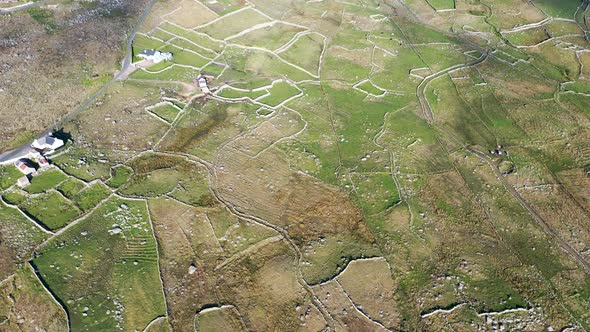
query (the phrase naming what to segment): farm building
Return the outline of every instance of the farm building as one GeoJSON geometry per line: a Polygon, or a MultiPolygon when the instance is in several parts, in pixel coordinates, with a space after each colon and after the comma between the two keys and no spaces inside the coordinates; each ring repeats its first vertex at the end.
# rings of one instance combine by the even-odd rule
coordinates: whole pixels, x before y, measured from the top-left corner
{"type": "Polygon", "coordinates": [[[158,63],[164,61],[168,61],[172,60],[173,56],[171,52],[165,52],[165,53],[155,50],[142,50],[137,56],[144,59],[149,60],[155,63],[158,63]]]}
{"type": "Polygon", "coordinates": [[[36,170],[27,160],[23,159],[18,159],[14,164],[18,169],[20,171],[24,174],[27,175],[34,173],[36,170]]]}
{"type": "Polygon", "coordinates": [[[31,145],[31,147],[44,154],[50,154],[54,152],[58,149],[64,146],[64,142],[57,138],[48,135],[43,137],[39,139],[35,139],[31,145]]]}
{"type": "Polygon", "coordinates": [[[207,84],[207,80],[205,76],[201,75],[199,75],[196,80],[203,93],[208,94],[210,93],[210,91],[207,84]]]}

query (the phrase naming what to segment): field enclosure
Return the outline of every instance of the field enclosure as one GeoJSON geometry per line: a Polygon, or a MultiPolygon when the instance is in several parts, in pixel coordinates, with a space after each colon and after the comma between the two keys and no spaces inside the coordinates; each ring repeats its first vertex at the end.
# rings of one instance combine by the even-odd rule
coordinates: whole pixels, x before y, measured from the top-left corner
{"type": "MultiPolygon", "coordinates": [[[[439,0],[376,1],[171,0],[154,2],[131,44],[133,70],[107,85],[117,63],[116,51],[98,62],[85,42],[79,65],[55,66],[56,95],[74,109],[96,87],[105,91],[61,128],[69,140],[24,186],[21,173],[10,162],[0,167],[0,329],[63,331],[205,331],[585,331],[590,329],[590,192],[590,49],[587,5],[581,1],[439,0]],[[143,50],[170,52],[173,58],[156,63],[138,57],[143,50]],[[77,98],[64,99],[61,84],[81,80],[88,89],[72,90],[77,98]]],[[[0,29],[2,40],[48,35],[44,47],[69,44],[62,40],[70,15],[117,5],[118,1],[104,0],[73,3],[59,1],[5,17],[5,21],[23,27],[35,24],[35,33],[0,29]]],[[[108,25],[113,15],[129,21],[139,10],[134,3],[95,19],[108,25]]],[[[10,83],[0,82],[0,99],[17,94],[15,68],[7,71],[10,83]]],[[[8,138],[13,147],[35,130],[15,131],[8,138]]],[[[122,36],[105,34],[109,47],[123,46],[122,36]]],[[[43,112],[36,89],[30,106],[43,112]]],[[[3,53],[20,54],[23,43],[3,53]]],[[[58,106],[49,98],[47,112],[58,106]]],[[[49,73],[38,80],[44,89],[49,73]]]]}

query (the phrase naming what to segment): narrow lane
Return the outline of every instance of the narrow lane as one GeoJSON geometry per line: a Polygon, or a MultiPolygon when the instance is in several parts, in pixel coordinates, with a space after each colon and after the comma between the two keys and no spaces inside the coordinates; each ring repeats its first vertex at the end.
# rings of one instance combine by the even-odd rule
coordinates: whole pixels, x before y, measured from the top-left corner
{"type": "MultiPolygon", "coordinates": [[[[60,128],[83,110],[90,106],[101,95],[119,79],[127,70],[131,64],[132,56],[132,44],[136,34],[158,0],[151,0],[149,4],[132,31],[128,39],[126,46],[126,52],[123,60],[121,69],[113,79],[108,82],[81,105],[54,125],[50,127],[36,137],[37,139],[45,136],[60,128]]],[[[7,163],[14,159],[24,157],[34,150],[29,145],[33,142],[31,141],[16,149],[0,154],[0,164],[7,163]]],[[[43,3],[47,1],[40,1],[43,3]]],[[[39,4],[40,2],[34,3],[39,4]]]]}
{"type": "Polygon", "coordinates": [[[7,8],[0,8],[0,14],[8,14],[16,12],[34,7],[42,5],[50,1],[48,0],[39,0],[41,1],[34,2],[30,2],[23,4],[22,4],[7,8]]]}

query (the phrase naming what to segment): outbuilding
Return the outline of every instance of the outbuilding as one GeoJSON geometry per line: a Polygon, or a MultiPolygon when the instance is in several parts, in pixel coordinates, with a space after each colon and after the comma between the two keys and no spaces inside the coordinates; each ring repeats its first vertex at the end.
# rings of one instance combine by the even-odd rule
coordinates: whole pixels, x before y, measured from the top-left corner
{"type": "Polygon", "coordinates": [[[199,75],[196,80],[203,93],[208,94],[210,93],[210,90],[209,90],[206,77],[202,75],[199,75]]]}
{"type": "Polygon", "coordinates": [[[28,175],[34,173],[36,170],[27,160],[23,159],[18,159],[14,164],[20,172],[21,171],[23,174],[28,175]]]}
{"type": "Polygon", "coordinates": [[[173,57],[172,53],[168,52],[161,52],[156,50],[150,49],[146,49],[148,50],[143,50],[136,56],[138,57],[147,60],[151,61],[154,63],[159,63],[163,61],[171,61],[173,57]]]}

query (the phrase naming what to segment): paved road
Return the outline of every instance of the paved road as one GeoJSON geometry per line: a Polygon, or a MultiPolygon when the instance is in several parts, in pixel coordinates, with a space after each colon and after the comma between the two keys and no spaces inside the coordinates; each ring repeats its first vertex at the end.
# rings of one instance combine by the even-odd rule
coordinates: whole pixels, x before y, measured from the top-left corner
{"type": "Polygon", "coordinates": [[[28,155],[29,153],[33,151],[33,150],[30,146],[31,142],[28,143],[18,148],[17,149],[0,154],[0,164],[7,164],[24,157],[28,155]]]}
{"type": "MultiPolygon", "coordinates": [[[[99,90],[81,105],[56,124],[52,126],[36,137],[37,139],[45,136],[60,128],[80,112],[88,107],[116,81],[121,78],[121,76],[125,74],[131,64],[132,56],[132,46],[133,40],[138,31],[139,28],[145,20],[158,0],[151,0],[148,6],[132,31],[126,45],[126,53],[122,64],[122,68],[112,80],[107,83],[99,90]]],[[[15,159],[21,158],[26,156],[33,150],[30,146],[31,142],[28,143],[14,150],[0,154],[0,164],[8,163],[15,159]]],[[[32,3],[36,5],[47,2],[49,0],[32,3]]],[[[18,8],[22,9],[22,5],[18,8]]]]}
{"type": "Polygon", "coordinates": [[[34,2],[30,2],[23,4],[22,4],[7,8],[0,8],[0,14],[7,14],[27,9],[33,7],[42,5],[50,1],[48,0],[42,0],[40,1],[34,2]]]}

